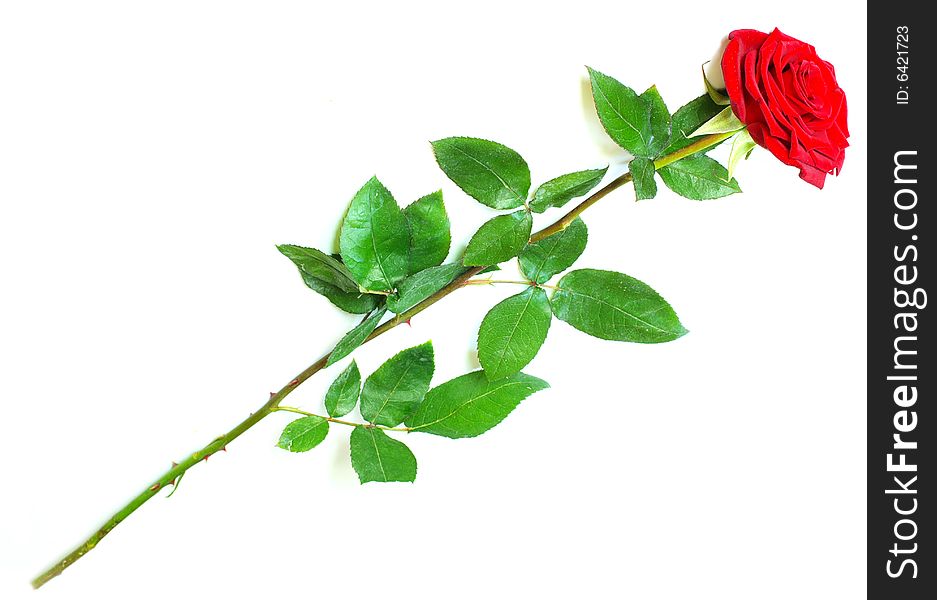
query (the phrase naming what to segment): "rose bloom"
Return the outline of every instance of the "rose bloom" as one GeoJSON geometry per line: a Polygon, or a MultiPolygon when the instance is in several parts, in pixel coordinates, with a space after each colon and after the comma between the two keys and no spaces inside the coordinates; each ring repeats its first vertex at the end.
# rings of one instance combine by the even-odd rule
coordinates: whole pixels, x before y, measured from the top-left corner
{"type": "Polygon", "coordinates": [[[838,175],[843,164],[848,137],[846,96],[837,83],[833,66],[820,58],[812,46],[774,29],[770,34],[752,30],[737,30],[732,32],[721,61],[722,73],[733,112],[747,127],[754,141],[771,152],[784,163],[799,168],[801,179],[821,189],[828,174],[838,175]]]}

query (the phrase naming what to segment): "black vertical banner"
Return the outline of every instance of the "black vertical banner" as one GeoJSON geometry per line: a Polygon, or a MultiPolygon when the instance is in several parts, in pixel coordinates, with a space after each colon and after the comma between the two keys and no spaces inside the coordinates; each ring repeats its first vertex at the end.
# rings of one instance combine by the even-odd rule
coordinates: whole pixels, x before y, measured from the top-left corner
{"type": "Polygon", "coordinates": [[[935,212],[934,181],[937,171],[931,146],[935,101],[931,62],[937,45],[928,15],[929,3],[872,1],[869,5],[868,36],[869,139],[868,144],[868,534],[867,558],[869,599],[907,600],[934,597],[937,581],[935,517],[937,500],[932,493],[936,472],[933,446],[937,446],[937,411],[930,406],[937,400],[937,364],[933,351],[935,331],[927,292],[933,290],[937,262],[934,258],[935,212]]]}

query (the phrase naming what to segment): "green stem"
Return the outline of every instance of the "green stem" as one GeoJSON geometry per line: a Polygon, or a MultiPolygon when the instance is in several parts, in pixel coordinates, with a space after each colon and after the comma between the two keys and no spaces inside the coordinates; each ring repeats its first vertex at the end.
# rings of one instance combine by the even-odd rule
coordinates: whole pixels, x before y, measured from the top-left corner
{"type": "Polygon", "coordinates": [[[537,285],[532,281],[514,280],[482,279],[470,279],[472,280],[465,281],[463,285],[467,286],[472,285],[482,285],[505,284],[512,284],[530,286],[537,285]]]}
{"type": "MultiPolygon", "coordinates": [[[[191,468],[221,450],[268,415],[279,410],[307,414],[299,410],[279,406],[281,401],[301,384],[326,366],[330,354],[326,354],[307,368],[277,392],[257,410],[225,434],[217,437],[204,447],[173,466],[112,516],[84,542],[37,577],[31,582],[34,588],[40,587],[58,575],[94,548],[106,535],[164,487],[172,485],[191,468]]],[[[363,343],[370,341],[403,323],[408,322],[413,317],[462,287],[487,267],[470,267],[445,287],[413,307],[380,325],[363,343]]],[[[631,181],[631,173],[625,173],[592,194],[554,223],[531,236],[530,241],[536,242],[565,229],[583,212],[613,191],[631,181]]],[[[655,160],[655,167],[660,168],[683,158],[711,147],[730,137],[733,133],[706,135],[682,149],[655,160]]],[[[349,425],[357,424],[328,418],[333,422],[349,425]]]]}
{"type": "Polygon", "coordinates": [[[201,449],[193,453],[178,463],[173,463],[172,467],[108,519],[103,525],[81,544],[38,576],[31,582],[33,587],[37,589],[61,573],[72,564],[90,551],[107,535],[130,515],[163,488],[176,483],[188,470],[218,452],[226,449],[227,444],[233,441],[268,415],[276,410],[280,402],[303,382],[326,366],[328,354],[311,365],[277,392],[273,394],[264,405],[226,433],[217,437],[201,449]]]}
{"type": "Polygon", "coordinates": [[[555,290],[559,288],[555,286],[546,284],[539,284],[534,282],[521,280],[509,280],[487,279],[471,279],[463,283],[464,286],[475,285],[483,285],[506,284],[521,285],[531,287],[538,287],[555,290]]]}
{"type": "MultiPolygon", "coordinates": [[[[631,181],[633,176],[629,172],[620,176],[584,200],[556,222],[544,229],[532,235],[530,241],[537,242],[565,229],[582,213],[607,195],[631,181]]],[[[732,136],[735,132],[708,135],[700,138],[684,148],[662,157],[654,161],[655,169],[659,169],[681,159],[711,147],[732,136]]]]}
{"type": "Polygon", "coordinates": [[[362,423],[354,422],[308,412],[294,407],[279,406],[273,409],[274,412],[279,411],[294,413],[311,417],[317,417],[333,423],[354,427],[361,426],[372,428],[382,429],[388,431],[409,432],[412,428],[404,427],[391,427],[370,423],[362,423]]]}

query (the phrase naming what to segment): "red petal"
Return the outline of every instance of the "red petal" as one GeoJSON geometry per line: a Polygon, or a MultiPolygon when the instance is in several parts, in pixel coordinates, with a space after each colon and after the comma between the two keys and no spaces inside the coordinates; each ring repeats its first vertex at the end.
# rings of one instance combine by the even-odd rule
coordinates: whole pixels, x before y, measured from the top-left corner
{"type": "Polygon", "coordinates": [[[757,49],[768,35],[755,30],[735,30],[728,35],[729,42],[723,56],[721,64],[727,92],[734,113],[743,123],[747,123],[746,117],[747,113],[742,70],[746,54],[757,49]]]}

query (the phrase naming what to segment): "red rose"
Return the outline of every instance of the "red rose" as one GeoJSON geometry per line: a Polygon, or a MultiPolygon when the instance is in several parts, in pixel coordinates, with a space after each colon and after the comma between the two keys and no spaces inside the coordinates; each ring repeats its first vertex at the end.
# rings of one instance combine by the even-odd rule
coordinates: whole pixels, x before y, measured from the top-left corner
{"type": "Polygon", "coordinates": [[[838,174],[842,166],[848,139],[846,98],[836,79],[833,66],[818,57],[814,47],[775,30],[768,34],[753,30],[736,30],[731,33],[721,64],[727,92],[733,112],[747,127],[754,141],[771,152],[784,163],[800,168],[800,178],[822,189],[827,173],[838,174]]]}

